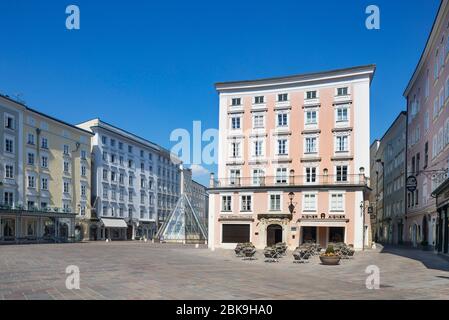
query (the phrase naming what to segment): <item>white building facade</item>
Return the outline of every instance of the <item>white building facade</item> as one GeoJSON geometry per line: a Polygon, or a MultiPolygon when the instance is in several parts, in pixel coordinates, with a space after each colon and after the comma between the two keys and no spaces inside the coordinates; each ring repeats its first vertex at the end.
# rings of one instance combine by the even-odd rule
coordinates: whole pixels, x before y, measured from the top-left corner
{"type": "Polygon", "coordinates": [[[154,143],[98,119],[94,119],[77,125],[94,133],[92,140],[92,202],[92,206],[96,213],[97,224],[92,224],[91,234],[96,234],[95,239],[128,240],[145,238],[152,239],[158,228],[175,205],[180,193],[179,163],[174,163],[176,159],[166,150],[154,143]]]}

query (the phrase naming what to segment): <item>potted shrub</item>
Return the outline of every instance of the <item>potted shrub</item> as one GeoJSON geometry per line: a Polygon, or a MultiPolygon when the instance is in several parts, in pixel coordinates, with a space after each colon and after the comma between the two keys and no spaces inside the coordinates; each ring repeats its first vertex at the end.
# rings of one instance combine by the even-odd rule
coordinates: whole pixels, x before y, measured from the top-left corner
{"type": "Polygon", "coordinates": [[[332,245],[329,245],[326,250],[325,253],[320,255],[320,259],[322,264],[325,265],[338,265],[340,262],[341,257],[335,253],[334,248],[332,245]]]}

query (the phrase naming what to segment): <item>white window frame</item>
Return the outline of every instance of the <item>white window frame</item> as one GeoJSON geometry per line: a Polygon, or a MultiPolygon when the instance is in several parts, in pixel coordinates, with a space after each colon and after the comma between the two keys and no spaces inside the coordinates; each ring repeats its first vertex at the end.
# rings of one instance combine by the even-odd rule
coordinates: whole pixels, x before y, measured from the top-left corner
{"type": "Polygon", "coordinates": [[[253,126],[251,127],[255,130],[258,130],[265,129],[266,124],[265,123],[266,116],[265,113],[261,112],[254,112],[252,116],[252,120],[253,126]],[[262,117],[262,126],[256,126],[256,117],[262,117]]]}
{"type": "Polygon", "coordinates": [[[303,192],[302,201],[302,211],[305,212],[309,213],[310,212],[317,212],[318,210],[318,192],[314,191],[315,192],[303,192]],[[309,196],[313,196],[314,200],[314,208],[310,208],[307,206],[308,202],[306,200],[307,197],[311,197],[309,196]]]}
{"type": "Polygon", "coordinates": [[[284,166],[279,166],[274,169],[275,173],[274,175],[275,179],[275,184],[288,184],[289,182],[289,172],[288,167],[284,166]],[[284,174],[278,175],[278,171],[284,171],[285,169],[285,176],[284,174]],[[285,183],[284,181],[285,179],[285,183]]]}
{"type": "MultiPolygon", "coordinates": [[[[231,194],[220,194],[220,212],[223,213],[232,213],[233,211],[233,195],[231,194]],[[229,205],[230,210],[224,210],[224,197],[228,197],[230,198],[229,205]]],[[[228,205],[228,199],[226,199],[226,205],[228,205]]]]}
{"type": "Polygon", "coordinates": [[[252,193],[244,193],[239,195],[240,201],[240,212],[246,213],[250,213],[253,212],[253,205],[254,203],[253,198],[254,198],[252,193]],[[245,210],[244,206],[244,202],[243,198],[245,197],[249,197],[250,201],[250,208],[245,210]]]}
{"type": "Polygon", "coordinates": [[[4,128],[8,130],[14,131],[16,128],[15,116],[11,114],[5,112],[4,115],[4,128]],[[7,126],[9,117],[11,120],[12,118],[12,128],[8,128],[7,126]]]}
{"type": "Polygon", "coordinates": [[[345,206],[346,202],[345,201],[346,196],[344,191],[330,191],[329,194],[329,212],[332,213],[340,213],[345,212],[345,206]],[[333,196],[340,196],[342,197],[341,204],[341,208],[337,208],[333,207],[333,196]]]}
{"type": "Polygon", "coordinates": [[[283,193],[281,192],[268,192],[268,203],[267,205],[268,211],[273,212],[282,212],[283,210],[283,193]],[[272,208],[271,203],[271,196],[279,196],[279,210],[276,210],[272,208]]]}
{"type": "Polygon", "coordinates": [[[229,126],[230,130],[235,131],[241,131],[243,126],[243,120],[242,116],[232,115],[231,115],[229,119],[230,123],[229,126]],[[235,128],[234,129],[233,123],[234,125],[234,119],[236,119],[236,124],[237,122],[239,126],[235,128]]]}
{"type": "MultiPolygon", "coordinates": [[[[289,128],[290,126],[290,112],[287,110],[283,110],[281,111],[277,111],[276,114],[276,128],[289,128]],[[282,116],[286,115],[286,124],[284,125],[285,124],[280,125],[279,122],[279,116],[283,115],[282,116]]],[[[281,122],[284,122],[284,120],[282,117],[283,121],[281,122]]]]}

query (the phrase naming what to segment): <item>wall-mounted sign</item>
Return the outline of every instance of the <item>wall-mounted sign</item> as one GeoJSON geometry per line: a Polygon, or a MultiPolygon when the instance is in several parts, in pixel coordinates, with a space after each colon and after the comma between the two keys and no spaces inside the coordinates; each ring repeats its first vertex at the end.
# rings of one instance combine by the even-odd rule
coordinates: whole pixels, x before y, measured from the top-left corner
{"type": "Polygon", "coordinates": [[[415,176],[409,176],[406,181],[406,189],[410,192],[414,192],[417,188],[417,180],[415,176]]]}

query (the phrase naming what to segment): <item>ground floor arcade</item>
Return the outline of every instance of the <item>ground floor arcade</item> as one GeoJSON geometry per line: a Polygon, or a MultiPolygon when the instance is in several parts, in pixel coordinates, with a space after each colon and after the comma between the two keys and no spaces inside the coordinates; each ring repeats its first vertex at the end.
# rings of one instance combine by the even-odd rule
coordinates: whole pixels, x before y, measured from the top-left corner
{"type": "Polygon", "coordinates": [[[35,212],[19,211],[0,212],[0,243],[5,244],[47,242],[63,242],[74,241],[75,214],[65,213],[35,212]]]}

